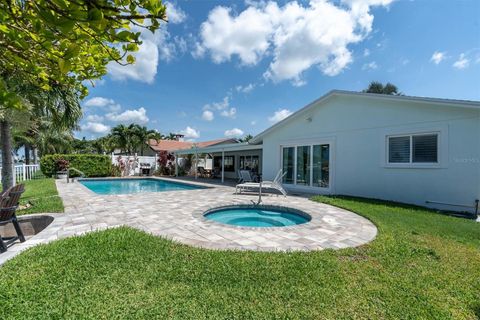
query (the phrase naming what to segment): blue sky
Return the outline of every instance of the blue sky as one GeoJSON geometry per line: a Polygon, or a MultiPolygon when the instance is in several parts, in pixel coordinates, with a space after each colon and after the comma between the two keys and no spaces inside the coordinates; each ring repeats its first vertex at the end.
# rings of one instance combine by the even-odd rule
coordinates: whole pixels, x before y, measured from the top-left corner
{"type": "Polygon", "coordinates": [[[85,114],[77,137],[93,138],[104,135],[115,124],[136,122],[163,133],[182,132],[189,139],[198,141],[249,134],[255,135],[279,120],[333,89],[362,90],[373,80],[395,83],[406,95],[475,100],[480,100],[480,1],[476,0],[405,0],[277,1],[179,1],[167,3],[169,23],[154,35],[142,30],[143,43],[134,66],[110,65],[108,75],[91,87],[89,95],[82,103],[85,114]]]}

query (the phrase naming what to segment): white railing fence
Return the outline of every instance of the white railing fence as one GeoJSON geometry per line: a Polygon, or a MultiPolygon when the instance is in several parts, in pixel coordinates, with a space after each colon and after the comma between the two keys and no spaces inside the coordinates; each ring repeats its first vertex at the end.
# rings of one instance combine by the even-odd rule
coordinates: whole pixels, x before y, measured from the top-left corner
{"type": "MultiPolygon", "coordinates": [[[[39,164],[35,164],[31,165],[22,164],[20,165],[14,165],[13,167],[14,175],[14,179],[15,183],[28,180],[37,179],[43,178],[44,176],[40,169],[40,165],[39,164]]],[[[0,180],[1,178],[1,166],[0,168],[0,180]]]]}

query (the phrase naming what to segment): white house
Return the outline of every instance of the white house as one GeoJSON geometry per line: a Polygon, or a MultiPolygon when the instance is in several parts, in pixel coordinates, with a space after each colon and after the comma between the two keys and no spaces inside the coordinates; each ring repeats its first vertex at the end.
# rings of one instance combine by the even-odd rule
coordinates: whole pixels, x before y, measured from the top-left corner
{"type": "MultiPolygon", "coordinates": [[[[261,150],[261,172],[265,180],[272,179],[280,169],[287,173],[283,182],[286,189],[322,194],[348,195],[389,200],[451,210],[473,211],[476,199],[480,199],[480,102],[430,98],[373,94],[334,90],[308,105],[254,137],[248,144],[261,150]]],[[[239,150],[235,152],[240,155],[242,146],[238,144],[239,150]]],[[[235,147],[230,145],[228,151],[233,152],[235,147]]]]}

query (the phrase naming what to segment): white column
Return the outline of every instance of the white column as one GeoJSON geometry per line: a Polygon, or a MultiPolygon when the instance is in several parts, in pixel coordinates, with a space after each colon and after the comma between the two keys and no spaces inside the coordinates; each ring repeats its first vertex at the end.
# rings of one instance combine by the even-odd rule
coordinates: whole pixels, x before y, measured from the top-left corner
{"type": "Polygon", "coordinates": [[[17,177],[16,176],[17,172],[16,174],[16,168],[14,163],[12,164],[13,172],[13,186],[17,185],[16,184],[17,177]]]}
{"type": "Polygon", "coordinates": [[[224,183],[224,151],[222,148],[222,160],[221,162],[222,166],[221,170],[222,168],[221,173],[221,182],[224,183]]]}
{"type": "Polygon", "coordinates": [[[178,154],[174,153],[175,163],[175,176],[178,177],[178,162],[177,155],[178,154]]]}
{"type": "Polygon", "coordinates": [[[194,167],[195,173],[195,179],[197,179],[198,163],[198,157],[197,148],[195,145],[195,169],[194,167]]]}
{"type": "Polygon", "coordinates": [[[25,181],[27,179],[27,175],[26,171],[27,167],[26,167],[25,163],[23,163],[22,170],[23,177],[23,181],[25,181]]]}

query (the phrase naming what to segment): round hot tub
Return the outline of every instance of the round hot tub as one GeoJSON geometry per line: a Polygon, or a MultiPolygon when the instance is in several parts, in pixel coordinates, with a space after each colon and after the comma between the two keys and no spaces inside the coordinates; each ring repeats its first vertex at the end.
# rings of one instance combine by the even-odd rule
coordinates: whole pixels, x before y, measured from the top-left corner
{"type": "Polygon", "coordinates": [[[292,226],[306,223],[311,220],[311,216],[297,209],[276,206],[260,205],[235,205],[211,209],[204,214],[204,217],[208,220],[230,225],[244,227],[281,227],[292,226]]]}

